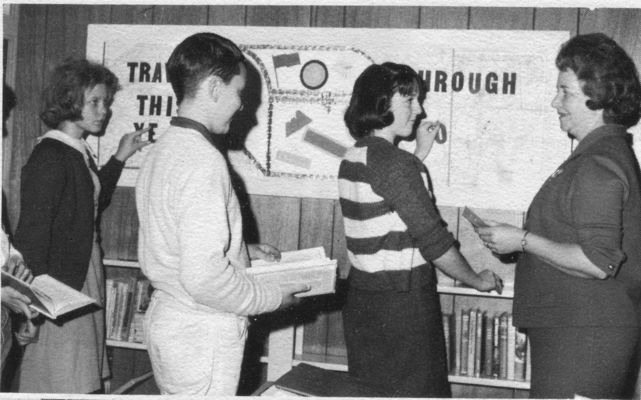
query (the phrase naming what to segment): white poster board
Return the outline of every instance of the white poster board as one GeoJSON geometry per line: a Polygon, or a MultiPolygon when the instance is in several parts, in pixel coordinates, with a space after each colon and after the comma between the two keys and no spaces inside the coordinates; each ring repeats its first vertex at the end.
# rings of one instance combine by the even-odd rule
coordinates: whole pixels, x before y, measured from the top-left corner
{"type": "MultiPolygon", "coordinates": [[[[524,211],[543,181],[570,154],[571,142],[559,128],[557,116],[550,103],[555,93],[556,71],[554,59],[561,44],[569,38],[569,32],[317,28],[145,25],[88,25],[87,58],[103,63],[119,77],[122,87],[112,106],[113,114],[105,134],[91,142],[98,154],[100,166],[114,153],[122,133],[153,125],[155,137],[160,137],[178,108],[165,74],[165,64],[173,48],[186,37],[197,32],[211,31],[233,40],[243,50],[250,65],[245,107],[230,131],[245,147],[231,152],[232,165],[244,179],[248,193],[304,197],[337,198],[336,178],[341,155],[354,142],[344,125],[343,117],[355,79],[368,65],[387,61],[408,64],[422,75],[429,89],[424,105],[428,120],[441,121],[444,131],[426,161],[439,204],[524,211]]],[[[129,159],[119,185],[134,186],[138,168],[148,151],[149,146],[129,159]]],[[[412,152],[413,142],[401,142],[400,147],[412,152]]]]}

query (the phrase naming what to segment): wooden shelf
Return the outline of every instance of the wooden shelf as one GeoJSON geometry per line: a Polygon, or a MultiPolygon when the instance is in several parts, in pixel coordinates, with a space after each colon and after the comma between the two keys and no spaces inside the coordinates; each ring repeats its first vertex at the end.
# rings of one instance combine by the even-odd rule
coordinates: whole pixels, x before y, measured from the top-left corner
{"type": "Polygon", "coordinates": [[[301,363],[305,363],[331,370],[347,372],[348,371],[347,360],[347,356],[336,356],[326,355],[326,356],[310,354],[296,354],[291,362],[294,366],[301,363]]]}
{"type": "Polygon", "coordinates": [[[449,379],[450,383],[454,383],[463,384],[483,386],[497,387],[529,390],[530,386],[529,382],[524,381],[504,380],[500,379],[484,378],[471,377],[465,376],[453,375],[449,375],[449,379]]]}
{"type": "Polygon", "coordinates": [[[146,345],[143,343],[127,342],[108,339],[106,342],[107,346],[113,347],[124,348],[140,350],[146,350],[146,345]]]}
{"type": "Polygon", "coordinates": [[[514,291],[512,287],[505,288],[501,294],[494,292],[481,292],[473,288],[466,287],[454,286],[438,285],[437,289],[440,294],[448,294],[468,296],[487,297],[501,298],[508,299],[513,299],[514,291]]]}
{"type": "Polygon", "coordinates": [[[103,265],[105,266],[114,267],[135,268],[139,268],[139,264],[138,261],[131,261],[112,259],[103,259],[103,265]]]}

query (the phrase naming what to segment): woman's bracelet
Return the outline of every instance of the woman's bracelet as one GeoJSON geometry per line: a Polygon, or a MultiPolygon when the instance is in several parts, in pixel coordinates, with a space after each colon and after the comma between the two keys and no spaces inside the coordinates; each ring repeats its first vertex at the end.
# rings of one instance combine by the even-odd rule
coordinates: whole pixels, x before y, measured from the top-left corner
{"type": "Polygon", "coordinates": [[[523,237],[521,239],[521,246],[522,252],[525,252],[525,248],[527,244],[526,238],[529,233],[529,231],[525,230],[523,237]]]}

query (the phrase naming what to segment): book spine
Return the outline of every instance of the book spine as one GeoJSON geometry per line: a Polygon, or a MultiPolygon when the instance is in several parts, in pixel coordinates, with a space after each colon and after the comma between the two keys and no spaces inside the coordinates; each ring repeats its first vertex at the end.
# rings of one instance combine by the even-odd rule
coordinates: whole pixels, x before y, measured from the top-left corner
{"type": "Polygon", "coordinates": [[[454,375],[461,375],[461,351],[462,329],[462,310],[458,309],[455,314],[455,325],[454,358],[454,375]]]}
{"type": "Polygon", "coordinates": [[[117,327],[117,318],[119,302],[119,297],[118,290],[119,292],[118,282],[114,280],[112,289],[113,309],[111,316],[111,318],[108,323],[110,327],[109,332],[110,332],[108,338],[114,340],[117,327]]]}
{"type": "Polygon", "coordinates": [[[493,326],[494,330],[493,335],[492,358],[492,375],[495,379],[499,377],[500,367],[500,359],[499,345],[500,339],[499,335],[500,327],[500,317],[496,314],[493,319],[493,326]]]}
{"type": "Polygon", "coordinates": [[[507,327],[508,331],[507,346],[508,344],[507,353],[507,380],[515,380],[515,352],[516,330],[513,324],[513,319],[511,313],[508,317],[507,327]]]}
{"type": "Polygon", "coordinates": [[[116,283],[118,284],[117,304],[117,313],[116,324],[114,330],[114,335],[113,339],[117,340],[121,340],[121,336],[126,305],[126,294],[128,290],[125,282],[120,281],[116,283]]]}
{"type": "Polygon", "coordinates": [[[468,376],[475,376],[475,367],[476,339],[477,315],[478,315],[476,310],[470,310],[469,325],[469,332],[468,355],[468,361],[467,372],[468,376]]]}
{"type": "Polygon", "coordinates": [[[143,292],[143,288],[144,282],[141,280],[137,280],[135,286],[134,299],[133,304],[133,308],[135,312],[139,312],[140,310],[140,306],[142,303],[143,292]]]}
{"type": "Polygon", "coordinates": [[[135,312],[132,321],[131,332],[132,332],[130,341],[138,343],[144,343],[144,313],[135,312]]]}
{"type": "Polygon", "coordinates": [[[135,322],[136,314],[139,313],[140,305],[142,302],[143,280],[136,280],[134,284],[134,288],[130,310],[130,317],[129,330],[127,338],[127,342],[134,342],[135,331],[134,326],[135,322]]]}
{"type": "Polygon", "coordinates": [[[139,282],[142,282],[142,286],[140,303],[138,306],[137,311],[144,313],[147,309],[151,300],[151,296],[153,292],[153,288],[150,283],[149,279],[143,279],[139,282]]]}
{"type": "Polygon", "coordinates": [[[135,292],[136,284],[136,279],[134,278],[127,282],[127,286],[125,306],[125,311],[123,317],[123,324],[120,337],[121,341],[128,341],[131,319],[133,315],[134,308],[133,301],[135,292]]]}
{"type": "Polygon", "coordinates": [[[524,332],[516,330],[515,335],[515,353],[514,360],[515,358],[514,369],[515,379],[519,381],[525,381],[525,364],[527,348],[527,338],[524,332]]]}
{"type": "Polygon", "coordinates": [[[461,366],[460,375],[468,375],[468,369],[469,335],[469,331],[470,311],[465,309],[462,313],[461,322],[461,366]]]}
{"type": "Polygon", "coordinates": [[[485,332],[483,350],[483,376],[488,377],[492,377],[492,361],[493,327],[493,318],[486,313],[484,313],[484,324],[485,332]]]}
{"type": "Polygon", "coordinates": [[[526,375],[525,380],[529,382],[531,381],[531,342],[529,338],[530,337],[526,337],[526,369],[525,371],[526,375]]]}
{"type": "Polygon", "coordinates": [[[119,326],[118,328],[119,317],[122,300],[121,291],[121,286],[119,281],[115,280],[114,281],[113,295],[114,301],[114,308],[111,321],[111,334],[109,338],[113,340],[118,340],[119,326]]]}
{"type": "Polygon", "coordinates": [[[475,363],[474,372],[475,370],[474,377],[481,377],[481,362],[482,358],[483,336],[483,331],[484,327],[483,324],[486,313],[479,310],[477,310],[476,338],[475,339],[475,358],[474,356],[475,363]]]}
{"type": "Polygon", "coordinates": [[[508,317],[507,313],[503,313],[500,318],[499,333],[499,350],[500,360],[499,379],[507,379],[507,357],[508,345],[507,347],[508,339],[508,317]]]}
{"type": "Polygon", "coordinates": [[[113,332],[113,319],[115,300],[115,296],[114,283],[113,279],[107,279],[105,283],[106,303],[105,313],[106,327],[106,337],[111,339],[113,332]]]}
{"type": "Polygon", "coordinates": [[[452,342],[451,338],[452,334],[452,329],[451,324],[452,318],[452,314],[442,314],[443,329],[444,335],[445,344],[446,352],[447,368],[448,372],[451,372],[453,367],[452,358],[452,342]]]}

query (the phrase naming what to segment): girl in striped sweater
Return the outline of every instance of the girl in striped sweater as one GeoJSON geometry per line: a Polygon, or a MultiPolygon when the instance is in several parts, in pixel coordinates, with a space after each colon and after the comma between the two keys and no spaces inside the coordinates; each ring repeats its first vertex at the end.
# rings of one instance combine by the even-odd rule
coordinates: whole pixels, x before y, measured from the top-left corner
{"type": "Polygon", "coordinates": [[[396,147],[395,140],[409,137],[424,114],[420,100],[422,87],[419,76],[409,66],[389,63],[370,65],[355,82],[351,100],[344,118],[350,133],[357,141],[344,157],[339,170],[339,192],[351,268],[347,301],[343,313],[350,375],[386,391],[388,396],[416,397],[450,397],[443,329],[434,266],[456,279],[481,291],[502,290],[502,283],[499,277],[489,270],[475,273],[455,246],[455,239],[447,230],[437,210],[429,186],[429,174],[422,161],[430,151],[436,132],[424,121],[417,129],[417,149],[413,155],[396,147]]]}

